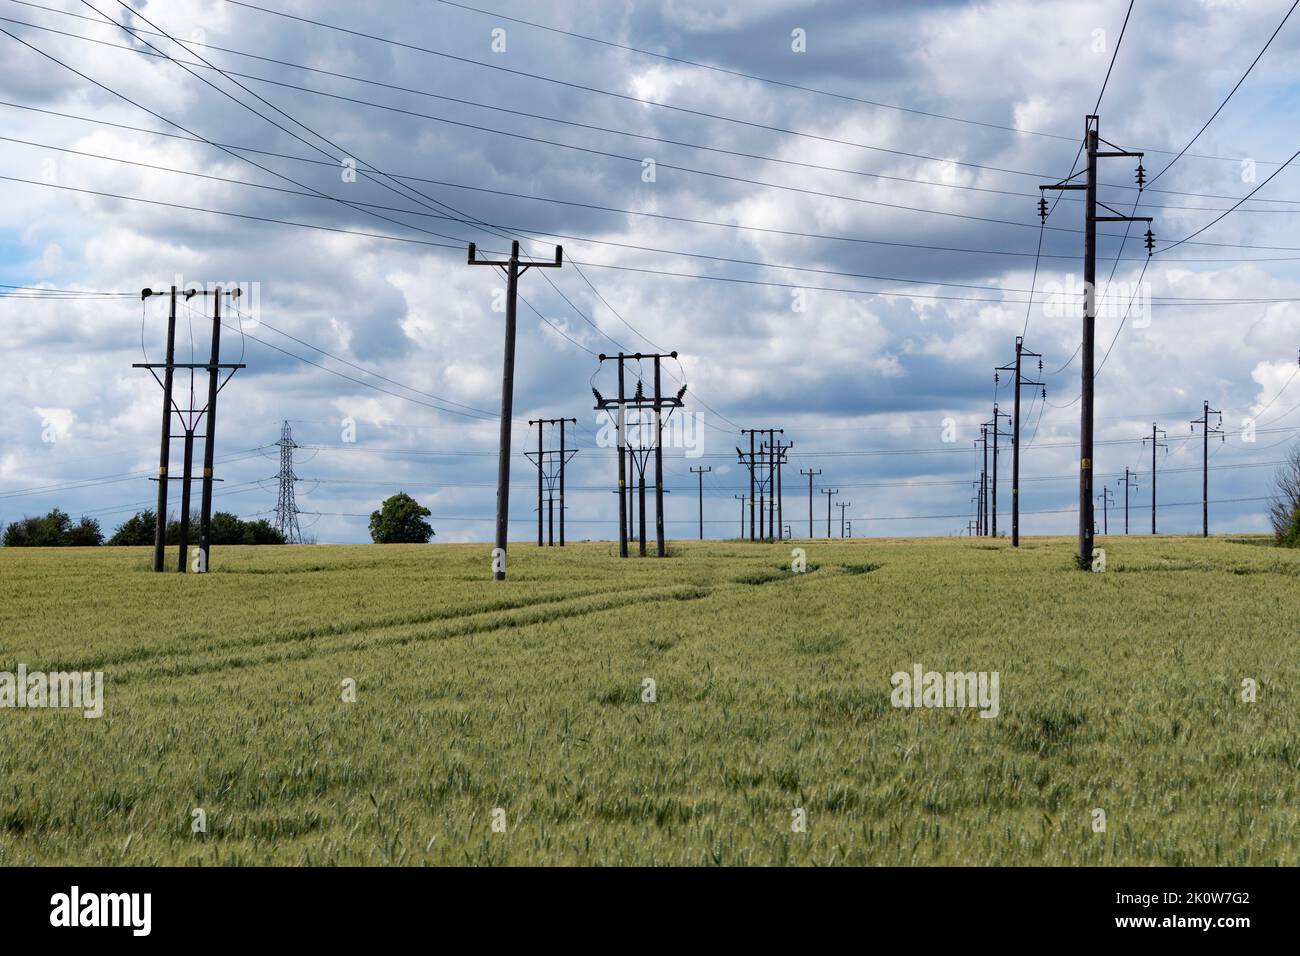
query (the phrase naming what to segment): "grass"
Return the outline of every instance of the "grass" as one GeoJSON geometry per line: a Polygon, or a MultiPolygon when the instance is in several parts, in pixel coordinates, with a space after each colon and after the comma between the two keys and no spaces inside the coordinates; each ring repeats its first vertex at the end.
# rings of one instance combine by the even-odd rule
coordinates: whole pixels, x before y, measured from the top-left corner
{"type": "Polygon", "coordinates": [[[106,716],[91,721],[72,711],[0,709],[0,864],[1021,864],[1294,865],[1300,861],[1300,664],[1295,644],[1300,554],[1222,539],[1108,538],[1106,574],[1074,571],[1071,539],[1027,539],[1018,552],[1002,541],[946,539],[823,541],[771,544],[674,542],[674,558],[619,561],[608,542],[549,549],[512,545],[509,582],[488,581],[488,546],[216,548],[208,576],[151,575],[145,549],[0,550],[0,670],[104,670],[106,716]],[[894,709],[889,676],[917,662],[927,669],[1000,672],[1001,714],[982,720],[974,710],[894,709]],[[790,547],[798,545],[816,573],[790,574],[790,547]],[[1241,681],[1258,681],[1258,702],[1242,702],[1241,681]],[[206,810],[207,833],[191,833],[193,809],[206,810]],[[805,809],[808,832],[791,832],[793,808],[805,809]],[[357,681],[357,702],[342,701],[343,679],[357,681]],[[506,810],[506,833],[491,830],[493,809],[506,810]],[[1093,808],[1106,811],[1106,832],[1092,831],[1093,808]],[[654,680],[655,702],[643,702],[644,679],[654,680]]]}

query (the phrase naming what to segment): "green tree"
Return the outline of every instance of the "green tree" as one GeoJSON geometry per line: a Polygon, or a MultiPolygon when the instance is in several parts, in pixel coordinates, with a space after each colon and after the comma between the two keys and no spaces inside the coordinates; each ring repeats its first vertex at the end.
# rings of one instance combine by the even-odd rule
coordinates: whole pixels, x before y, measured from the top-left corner
{"type": "Polygon", "coordinates": [[[25,517],[19,521],[10,524],[6,529],[4,537],[4,545],[8,547],[53,547],[68,545],[73,525],[70,516],[55,507],[45,516],[25,517]]]}
{"type": "Polygon", "coordinates": [[[97,520],[83,516],[75,526],[70,515],[55,507],[47,515],[27,517],[12,523],[5,530],[2,543],[7,547],[50,547],[73,546],[97,546],[103,544],[103,535],[97,520]]]}
{"type": "Polygon", "coordinates": [[[249,525],[239,519],[236,515],[226,512],[217,512],[212,515],[210,527],[210,544],[217,545],[254,544],[253,536],[249,525]]]}
{"type": "Polygon", "coordinates": [[[257,521],[244,523],[246,532],[251,538],[250,543],[260,545],[278,544],[282,545],[287,543],[285,536],[265,519],[258,519],[257,521]]]}
{"type": "Polygon", "coordinates": [[[153,510],[145,510],[133,516],[119,526],[106,543],[111,546],[144,546],[153,545],[156,531],[156,517],[153,510]]]}
{"type": "Polygon", "coordinates": [[[422,506],[403,491],[388,498],[382,504],[380,510],[373,512],[368,522],[373,543],[427,543],[435,532],[425,519],[431,515],[430,510],[422,506]]]}
{"type": "MultiPolygon", "coordinates": [[[[210,528],[210,545],[246,545],[285,544],[285,537],[264,519],[244,521],[232,513],[219,511],[212,514],[210,528]]],[[[120,526],[109,541],[109,545],[150,545],[154,543],[156,516],[152,510],[146,510],[134,516],[120,526]]],[[[169,547],[180,543],[179,520],[171,516],[166,525],[165,542],[169,547]]],[[[189,532],[190,544],[199,544],[200,516],[196,513],[191,515],[189,532]]]]}
{"type": "Polygon", "coordinates": [[[104,535],[99,523],[96,519],[83,516],[77,525],[70,529],[66,542],[67,546],[84,547],[102,546],[104,542],[104,535]]]}

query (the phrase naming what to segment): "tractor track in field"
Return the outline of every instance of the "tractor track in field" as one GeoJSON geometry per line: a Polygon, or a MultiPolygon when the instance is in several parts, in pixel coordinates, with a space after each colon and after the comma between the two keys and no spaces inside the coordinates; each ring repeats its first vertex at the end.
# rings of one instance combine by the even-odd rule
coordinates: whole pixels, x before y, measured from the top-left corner
{"type": "MultiPolygon", "coordinates": [[[[524,613],[502,616],[503,611],[493,610],[457,616],[457,623],[430,631],[421,629],[429,621],[396,626],[411,632],[359,640],[339,641],[327,644],[308,643],[314,636],[268,641],[250,646],[255,649],[269,650],[288,645],[293,649],[256,656],[230,657],[219,660],[193,661],[154,666],[112,675],[113,683],[119,685],[138,683],[168,677],[184,677],[321,657],[326,655],[403,645],[418,642],[489,634],[513,628],[573,619],[635,605],[668,600],[695,600],[709,596],[713,589],[689,584],[655,585],[619,593],[619,597],[634,595],[632,600],[609,599],[592,601],[593,593],[521,605],[524,613]],[[561,607],[567,601],[588,602],[571,607],[561,607]],[[544,604],[544,609],[527,612],[544,604]]],[[[363,626],[349,627],[344,633],[354,633],[368,629],[363,626]]],[[[594,594],[609,593],[603,590],[594,594]]]]}

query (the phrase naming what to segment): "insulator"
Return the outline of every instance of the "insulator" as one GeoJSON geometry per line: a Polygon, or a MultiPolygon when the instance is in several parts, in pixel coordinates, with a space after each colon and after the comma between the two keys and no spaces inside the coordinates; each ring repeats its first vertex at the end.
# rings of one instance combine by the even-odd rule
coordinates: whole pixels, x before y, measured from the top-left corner
{"type": "Polygon", "coordinates": [[[1145,243],[1149,257],[1153,254],[1155,238],[1152,231],[1149,227],[1145,236],[1145,243]]]}
{"type": "Polygon", "coordinates": [[[1042,390],[1042,397],[1045,401],[1046,397],[1046,391],[1045,386],[1042,390]]]}
{"type": "Polygon", "coordinates": [[[995,384],[999,383],[1000,380],[999,373],[995,372],[995,384]]]}
{"type": "Polygon", "coordinates": [[[1045,197],[1040,196],[1038,207],[1040,218],[1045,223],[1048,213],[1048,206],[1045,197]]]}
{"type": "Polygon", "coordinates": [[[1135,179],[1140,192],[1144,188],[1146,181],[1144,166],[1139,162],[1136,172],[1135,179]]]}

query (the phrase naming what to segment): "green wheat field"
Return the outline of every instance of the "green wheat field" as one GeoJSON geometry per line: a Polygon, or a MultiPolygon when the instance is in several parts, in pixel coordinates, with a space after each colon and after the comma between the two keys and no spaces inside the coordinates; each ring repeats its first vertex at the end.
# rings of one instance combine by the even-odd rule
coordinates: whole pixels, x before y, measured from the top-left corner
{"type": "Polygon", "coordinates": [[[147,549],[0,549],[0,669],[104,671],[106,711],[100,720],[70,710],[0,709],[0,864],[387,865],[452,864],[882,865],[981,864],[1296,865],[1300,860],[1300,555],[1257,539],[1107,538],[1105,574],[1073,570],[1073,539],[1028,538],[1019,552],[994,539],[878,539],[770,544],[673,542],[670,558],[619,561],[613,544],[511,545],[509,582],[490,581],[488,545],[214,548],[212,574],[152,575],[147,549]],[[891,707],[890,675],[918,664],[937,671],[999,671],[1001,713],[891,707]],[[808,573],[790,572],[791,546],[807,550],[808,573]],[[1257,701],[1242,701],[1244,678],[1258,682],[1257,701]],[[206,832],[193,833],[194,810],[206,813],[206,832]],[[356,681],[356,702],[343,700],[346,679],[356,681]],[[795,809],[804,810],[806,832],[793,831],[795,809]],[[1095,809],[1105,811],[1106,832],[1094,832],[1095,809]],[[645,679],[654,680],[655,701],[642,701],[645,679]]]}

